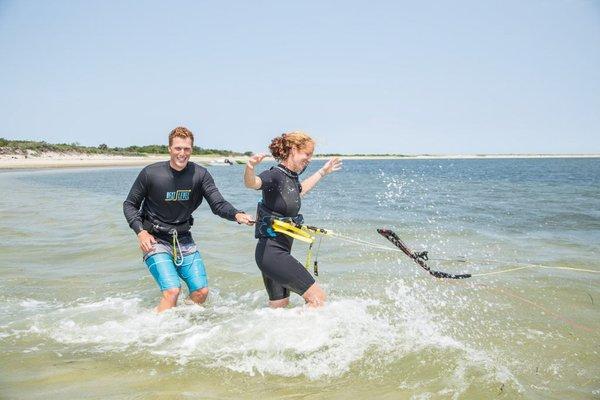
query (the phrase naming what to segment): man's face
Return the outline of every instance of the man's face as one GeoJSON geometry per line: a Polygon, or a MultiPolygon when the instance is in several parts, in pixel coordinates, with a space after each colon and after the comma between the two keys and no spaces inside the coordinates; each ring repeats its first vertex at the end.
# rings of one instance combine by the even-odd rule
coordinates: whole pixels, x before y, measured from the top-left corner
{"type": "Polygon", "coordinates": [[[192,140],[189,138],[174,137],[171,144],[168,148],[170,156],[170,164],[172,168],[179,171],[183,170],[186,166],[188,162],[192,152],[192,140]]]}

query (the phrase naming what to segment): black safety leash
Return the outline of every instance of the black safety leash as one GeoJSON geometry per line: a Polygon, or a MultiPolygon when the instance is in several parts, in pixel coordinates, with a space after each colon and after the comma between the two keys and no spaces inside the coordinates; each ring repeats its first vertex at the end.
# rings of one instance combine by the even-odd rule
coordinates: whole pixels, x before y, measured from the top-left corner
{"type": "Polygon", "coordinates": [[[376,231],[387,239],[406,254],[409,257],[430,274],[436,278],[457,279],[471,278],[471,274],[452,274],[444,272],[432,270],[429,267],[426,263],[428,259],[427,251],[419,252],[414,252],[398,237],[396,233],[388,229],[381,229],[381,228],[376,231]]]}

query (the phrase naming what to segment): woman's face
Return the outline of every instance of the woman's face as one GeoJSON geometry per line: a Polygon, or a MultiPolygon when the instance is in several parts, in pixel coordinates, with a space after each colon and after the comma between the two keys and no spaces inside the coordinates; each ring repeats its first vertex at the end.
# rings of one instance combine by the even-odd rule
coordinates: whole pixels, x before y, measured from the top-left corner
{"type": "Polygon", "coordinates": [[[314,149],[314,143],[308,142],[305,147],[299,149],[297,148],[292,148],[287,160],[286,161],[287,167],[294,171],[298,173],[304,170],[308,165],[313,155],[314,149]]]}

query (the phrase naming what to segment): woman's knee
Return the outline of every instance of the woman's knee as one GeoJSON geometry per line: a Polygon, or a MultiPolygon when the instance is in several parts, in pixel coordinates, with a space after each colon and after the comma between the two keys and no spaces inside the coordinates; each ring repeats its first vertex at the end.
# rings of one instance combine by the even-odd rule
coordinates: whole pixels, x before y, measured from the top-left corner
{"type": "Polygon", "coordinates": [[[326,300],[326,294],[320,286],[316,282],[304,293],[303,297],[310,307],[319,307],[324,305],[326,300]]]}

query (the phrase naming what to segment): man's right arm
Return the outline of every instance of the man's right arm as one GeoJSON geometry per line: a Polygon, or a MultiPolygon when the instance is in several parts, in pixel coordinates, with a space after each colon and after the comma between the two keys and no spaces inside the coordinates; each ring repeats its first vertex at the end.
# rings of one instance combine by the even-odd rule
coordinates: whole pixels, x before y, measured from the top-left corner
{"type": "Polygon", "coordinates": [[[143,229],[141,214],[140,208],[147,194],[147,180],[146,169],[143,169],[134,182],[126,199],[123,203],[123,211],[126,219],[129,225],[134,231],[138,235],[143,229]]]}
{"type": "Polygon", "coordinates": [[[144,230],[142,221],[140,208],[147,194],[148,190],[146,169],[143,169],[136,179],[126,199],[123,204],[123,211],[126,219],[129,225],[134,231],[138,238],[138,243],[142,252],[146,253],[152,250],[156,240],[151,234],[144,230]]]}

